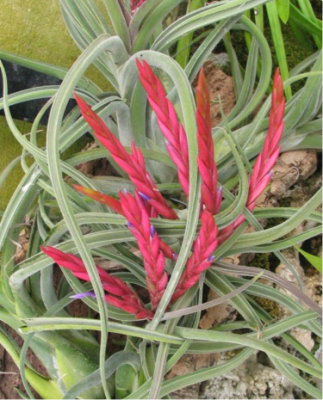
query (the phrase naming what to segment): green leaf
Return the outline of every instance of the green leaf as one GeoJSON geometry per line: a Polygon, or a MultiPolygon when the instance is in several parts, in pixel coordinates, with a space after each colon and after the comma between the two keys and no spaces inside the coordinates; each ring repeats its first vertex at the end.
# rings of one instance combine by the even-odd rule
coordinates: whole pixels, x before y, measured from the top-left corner
{"type": "MultiPolygon", "coordinates": [[[[22,56],[17,55],[1,49],[0,54],[0,58],[2,59],[31,69],[57,78],[62,79],[67,75],[68,69],[63,67],[61,67],[48,63],[35,60],[22,56]]],[[[78,86],[93,94],[97,94],[101,91],[98,86],[89,79],[82,76],[78,83],[78,86]]],[[[42,90],[45,88],[37,88],[42,90]]],[[[28,91],[32,91],[29,88],[28,91]]]]}
{"type": "Polygon", "coordinates": [[[285,24],[287,23],[289,19],[290,9],[290,1],[288,0],[276,0],[277,10],[278,10],[278,14],[282,22],[285,24]]]}
{"type": "Polygon", "coordinates": [[[290,6],[290,17],[293,22],[295,22],[296,26],[300,27],[305,31],[313,35],[318,37],[322,35],[322,28],[317,24],[311,20],[305,15],[301,13],[299,9],[297,8],[292,4],[290,6]]]}
{"type": "Polygon", "coordinates": [[[303,250],[296,245],[295,244],[293,245],[307,260],[308,261],[322,274],[322,258],[311,254],[303,250]]]}
{"type": "MultiPolygon", "coordinates": [[[[137,389],[138,385],[138,376],[137,372],[135,368],[129,364],[124,364],[118,368],[115,378],[116,398],[119,399],[123,399],[137,389]]],[[[138,356],[137,354],[134,355],[138,356]]]]}
{"type": "MultiPolygon", "coordinates": [[[[189,60],[190,56],[191,43],[193,38],[193,32],[190,33],[180,38],[177,45],[177,52],[181,54],[176,55],[176,60],[184,69],[187,64],[189,60]]],[[[203,7],[206,0],[193,0],[189,3],[188,8],[188,12],[191,12],[203,7]]]]}
{"type": "MultiPolygon", "coordinates": [[[[62,395],[58,387],[57,383],[42,376],[35,371],[29,368],[26,368],[26,376],[28,381],[40,395],[44,399],[49,399],[54,397],[57,399],[61,399],[62,395]]],[[[17,351],[16,347],[8,334],[2,329],[0,331],[0,342],[1,346],[5,348],[10,355],[14,361],[16,365],[19,365],[19,361],[20,357],[17,351]]]]}
{"type": "MultiPolygon", "coordinates": [[[[81,351],[69,345],[64,345],[64,344],[55,348],[55,355],[56,361],[58,365],[59,370],[62,376],[62,380],[67,389],[71,389],[75,385],[77,385],[79,381],[95,371],[98,367],[96,363],[91,360],[81,351]],[[81,364],[82,368],[79,368],[81,364]]],[[[91,390],[88,389],[83,395],[86,398],[103,398],[104,394],[100,385],[100,382],[98,382],[97,387],[91,388],[91,390]]]]}
{"type": "MultiPolygon", "coordinates": [[[[128,366],[134,370],[138,370],[140,367],[140,358],[136,353],[128,351],[121,351],[111,356],[105,363],[106,379],[109,379],[115,372],[119,368],[124,366],[128,366]]],[[[87,390],[99,384],[100,384],[100,371],[96,370],[74,386],[65,394],[64,399],[74,399],[86,390],[87,390]]]]}
{"type": "MultiPolygon", "coordinates": [[[[281,74],[284,81],[288,79],[289,75],[288,67],[285,48],[284,40],[283,36],[280,22],[278,17],[278,13],[277,6],[275,2],[266,3],[266,8],[270,27],[273,41],[280,71],[281,74]]],[[[287,87],[285,90],[286,98],[289,100],[292,96],[291,88],[287,87]]]]}

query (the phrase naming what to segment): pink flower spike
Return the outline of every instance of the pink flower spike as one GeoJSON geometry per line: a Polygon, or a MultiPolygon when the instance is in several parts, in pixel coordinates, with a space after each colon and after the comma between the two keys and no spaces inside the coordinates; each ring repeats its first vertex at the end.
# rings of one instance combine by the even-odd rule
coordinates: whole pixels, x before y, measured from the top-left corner
{"type": "Polygon", "coordinates": [[[284,125],[283,120],[283,114],[285,106],[285,100],[283,96],[283,83],[278,67],[275,73],[272,94],[272,104],[270,114],[270,120],[268,132],[265,142],[263,151],[259,155],[257,159],[250,179],[248,199],[252,199],[253,202],[261,193],[258,188],[258,187],[263,178],[273,166],[277,159],[280,151],[279,144],[282,134],[284,125]],[[255,191],[257,191],[257,195],[253,195],[255,191]]]}
{"type": "Polygon", "coordinates": [[[74,274],[85,274],[83,280],[90,280],[86,271],[83,261],[73,254],[65,253],[53,247],[47,246],[46,248],[40,247],[41,251],[53,259],[55,263],[65,268],[70,270],[74,274]],[[86,277],[87,275],[87,279],[85,279],[86,277]]]}
{"type": "Polygon", "coordinates": [[[187,139],[185,131],[182,125],[178,120],[175,109],[171,102],[167,98],[166,93],[160,81],[154,73],[152,69],[146,61],[142,61],[142,65],[138,59],[136,61],[139,72],[139,77],[143,86],[147,93],[149,103],[151,107],[156,114],[157,118],[157,122],[162,133],[170,144],[167,147],[169,154],[177,168],[181,173],[178,177],[184,192],[188,197],[189,189],[189,170],[188,147],[187,139]]]}
{"type": "Polygon", "coordinates": [[[153,313],[149,310],[145,308],[143,308],[141,302],[139,298],[131,297],[133,298],[124,300],[110,295],[106,295],[105,298],[108,304],[112,305],[125,311],[136,316],[137,319],[146,319],[151,320],[153,317],[153,313]]]}
{"type": "Polygon", "coordinates": [[[149,292],[152,305],[153,312],[157,307],[166,287],[168,280],[168,276],[165,270],[165,260],[164,251],[173,258],[174,253],[170,247],[160,239],[158,234],[150,223],[149,216],[146,208],[142,206],[142,198],[137,192],[134,197],[129,193],[123,194],[121,191],[119,194],[123,211],[126,217],[131,223],[131,225],[128,224],[130,230],[137,240],[138,246],[142,254],[144,267],[147,274],[146,278],[147,288],[149,292]]]}
{"type": "Polygon", "coordinates": [[[199,156],[198,154],[198,165],[200,174],[202,178],[202,205],[204,205],[208,211],[214,215],[219,211],[221,203],[222,197],[218,196],[217,191],[217,168],[214,159],[214,147],[211,129],[210,102],[210,95],[207,86],[203,69],[202,67],[199,75],[198,84],[196,91],[196,102],[197,106],[196,113],[199,156]]]}
{"type": "Polygon", "coordinates": [[[179,257],[178,256],[172,249],[168,244],[161,240],[159,244],[161,250],[165,256],[166,257],[171,260],[175,260],[179,257]]]}
{"type": "Polygon", "coordinates": [[[89,188],[84,187],[79,185],[73,184],[73,188],[85,195],[101,203],[106,205],[114,211],[119,214],[123,215],[123,213],[120,201],[110,196],[106,195],[102,193],[89,188]]]}
{"type": "Polygon", "coordinates": [[[256,188],[248,197],[248,205],[250,205],[255,202],[255,201],[265,189],[269,183],[272,177],[272,172],[270,171],[271,172],[267,173],[259,183],[258,181],[258,184],[256,188]]]}
{"type": "Polygon", "coordinates": [[[217,247],[218,243],[217,237],[218,233],[218,229],[215,223],[213,215],[206,209],[203,209],[201,216],[201,225],[198,236],[193,244],[193,251],[187,262],[186,267],[173,294],[171,302],[175,301],[180,297],[191,287],[198,281],[201,272],[207,269],[212,263],[215,258],[211,255],[217,247]]]}
{"type": "Polygon", "coordinates": [[[131,8],[131,12],[133,13],[147,0],[131,0],[130,2],[131,8]]]}
{"type": "Polygon", "coordinates": [[[157,188],[146,169],[141,151],[132,144],[132,153],[128,154],[120,142],[110,131],[99,116],[94,113],[93,111],[82,98],[75,94],[75,98],[81,110],[83,117],[94,131],[97,138],[110,152],[115,161],[124,171],[128,173],[130,179],[140,192],[151,198],[152,201],[159,206],[158,209],[159,213],[164,217],[170,219],[178,219],[176,212],[169,206],[157,188]]]}
{"type": "MultiPolygon", "coordinates": [[[[97,266],[97,270],[102,282],[102,286],[104,290],[109,292],[111,294],[105,296],[106,299],[110,304],[118,306],[129,313],[135,314],[138,319],[144,318],[151,319],[153,314],[147,309],[145,307],[136,293],[127,286],[120,278],[109,275],[105,270],[97,266]]],[[[45,248],[41,247],[41,250],[55,261],[59,265],[70,270],[76,277],[83,280],[90,281],[90,279],[85,267],[84,262],[73,254],[65,253],[53,247],[48,246],[45,248]]],[[[80,298],[91,295],[89,293],[77,294],[73,298],[80,298]]]]}
{"type": "MultiPolygon", "coordinates": [[[[251,212],[255,207],[255,203],[257,199],[265,189],[270,181],[272,175],[270,171],[279,157],[280,150],[279,143],[284,129],[283,114],[284,116],[285,103],[283,87],[283,82],[278,67],[275,73],[271,98],[272,102],[269,118],[269,126],[267,135],[265,139],[263,150],[258,156],[254,165],[252,173],[249,182],[249,192],[246,206],[251,212]]],[[[245,219],[243,215],[240,215],[237,220],[222,230],[219,236],[219,242],[221,243],[230,236],[233,232],[245,219]]]]}

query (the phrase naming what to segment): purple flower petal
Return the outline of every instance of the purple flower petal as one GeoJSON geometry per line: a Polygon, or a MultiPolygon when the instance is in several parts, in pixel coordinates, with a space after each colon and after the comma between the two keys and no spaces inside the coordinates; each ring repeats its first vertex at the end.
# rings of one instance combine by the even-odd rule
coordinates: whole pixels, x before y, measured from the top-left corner
{"type": "Polygon", "coordinates": [[[82,292],[84,293],[80,293],[70,296],[70,298],[76,299],[80,299],[84,297],[89,297],[96,298],[96,296],[94,292],[82,292]]]}
{"type": "Polygon", "coordinates": [[[139,191],[138,193],[141,197],[142,198],[146,201],[152,200],[150,199],[152,198],[147,195],[139,191]]]}
{"type": "Polygon", "coordinates": [[[153,225],[151,225],[150,228],[150,236],[153,238],[155,235],[156,231],[153,225]]]}

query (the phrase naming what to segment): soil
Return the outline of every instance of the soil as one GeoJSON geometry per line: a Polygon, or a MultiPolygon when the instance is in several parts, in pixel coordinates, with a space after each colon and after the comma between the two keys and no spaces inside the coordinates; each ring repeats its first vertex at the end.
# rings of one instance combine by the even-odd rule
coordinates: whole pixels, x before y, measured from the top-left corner
{"type": "Polygon", "coordinates": [[[221,108],[226,116],[231,112],[234,107],[236,102],[234,88],[233,78],[227,75],[220,69],[216,67],[212,61],[206,61],[203,66],[210,94],[211,102],[211,112],[212,126],[215,127],[222,121],[221,108]]]}
{"type": "MultiPolygon", "coordinates": [[[[24,394],[26,394],[24,387],[21,380],[19,370],[18,368],[10,356],[2,346],[0,346],[0,399],[19,399],[21,398],[16,389],[20,390],[24,394]]],[[[45,376],[48,376],[45,368],[43,365],[29,348],[27,355],[27,359],[36,371],[45,376]]],[[[6,330],[12,337],[20,348],[23,343],[23,341],[17,333],[13,330],[4,324],[5,323],[0,322],[0,326],[6,330]]],[[[33,389],[32,391],[35,399],[41,399],[33,389]]]]}

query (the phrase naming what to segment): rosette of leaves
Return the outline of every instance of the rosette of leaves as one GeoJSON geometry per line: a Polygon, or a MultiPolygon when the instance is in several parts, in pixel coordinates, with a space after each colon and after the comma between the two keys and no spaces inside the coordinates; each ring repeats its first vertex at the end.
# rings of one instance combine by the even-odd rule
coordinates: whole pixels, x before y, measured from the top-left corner
{"type": "MultiPolygon", "coordinates": [[[[319,192],[300,210],[290,208],[257,210],[252,214],[247,210],[249,165],[261,151],[269,123],[270,98],[265,101],[254,118],[252,114],[268,89],[272,73],[269,47],[259,29],[241,13],[263,1],[245,1],[219,2],[193,12],[165,27],[165,18],[179,2],[146,0],[127,23],[118,1],[105,1],[115,32],[115,36],[91,1],[61,3],[70,32],[82,49],[82,54],[69,71],[17,57],[14,61],[64,78],[61,86],[32,89],[8,96],[5,89],[2,103],[12,132],[24,148],[24,153],[34,156],[34,164],[26,169],[26,173],[2,218],[0,234],[1,256],[1,319],[24,335],[25,342],[19,355],[9,335],[3,332],[1,342],[15,357],[20,366],[24,384],[31,398],[28,382],[45,398],[51,398],[53,385],[61,397],[101,398],[105,397],[157,398],[185,386],[217,376],[238,366],[257,349],[266,352],[276,367],[293,382],[314,397],[319,397],[318,389],[295,373],[294,366],[314,376],[320,375],[319,364],[313,355],[288,335],[288,330],[300,325],[320,336],[316,308],[299,290],[289,289],[316,311],[306,311],[297,301],[262,283],[247,282],[245,276],[258,276],[260,270],[236,267],[231,277],[233,267],[219,261],[226,256],[243,252],[273,252],[286,263],[280,250],[320,233],[320,216],[315,210],[321,201],[319,192]],[[166,145],[155,115],[149,107],[146,93],[138,79],[137,59],[148,62],[160,77],[187,135],[189,163],[189,202],[177,221],[157,218],[153,221],[157,234],[179,253],[176,263],[171,265],[173,280],[163,294],[152,321],[141,328],[132,323],[136,317],[106,304],[100,278],[92,256],[118,262],[124,269],[114,274],[128,284],[146,286],[142,260],[130,251],[134,239],[123,218],[105,206],[84,198],[71,187],[72,182],[113,197],[122,189],[133,190],[132,183],[103,147],[80,153],[63,161],[59,155],[90,129],[77,108],[64,118],[65,108],[74,91],[87,102],[128,150],[132,141],[141,149],[149,172],[166,198],[178,201],[181,187],[177,182],[177,169],[166,151],[166,145]],[[252,45],[244,72],[233,62],[237,102],[235,108],[212,133],[219,181],[223,188],[224,203],[215,221],[221,229],[231,225],[242,212],[257,232],[244,234],[245,222],[213,253],[217,262],[200,280],[200,284],[189,289],[167,314],[165,310],[188,258],[197,232],[200,208],[195,108],[195,96],[191,84],[206,59],[216,45],[230,29],[245,29],[252,35],[252,45]],[[215,330],[204,332],[197,329],[201,310],[209,305],[202,304],[203,283],[220,294],[220,302],[228,299],[242,317],[238,327],[246,329],[247,333],[235,335],[229,325],[226,332],[215,330]],[[182,355],[224,351],[238,348],[243,349],[224,364],[167,381],[162,378],[182,355]],[[66,269],[55,291],[52,261],[38,249],[44,243],[82,258],[90,280],[84,284],[66,269]],[[30,140],[21,134],[10,117],[10,104],[42,97],[48,100],[33,124],[30,140]],[[206,26],[207,34],[184,70],[167,54],[182,35],[206,26]],[[74,168],[80,163],[108,156],[121,176],[92,180],[74,168]],[[15,243],[27,214],[33,221],[27,258],[15,266],[15,243]],[[290,310],[291,316],[276,323],[249,295],[255,295],[273,300],[290,310]],[[89,309],[90,318],[73,318],[65,308],[72,302],[71,295],[94,290],[96,298],[86,297],[82,299],[89,309]],[[116,91],[107,94],[84,78],[85,71],[94,62],[116,91]],[[26,365],[26,351],[30,345],[46,367],[52,380],[46,381],[26,365]],[[46,148],[36,146],[37,128],[42,114],[51,107],[46,148]],[[308,360],[303,361],[288,354],[271,342],[271,338],[280,334],[308,360]],[[107,346],[107,336],[114,333],[126,335],[124,351],[111,355],[107,346]],[[306,219],[313,221],[318,225],[303,233],[284,239],[285,235],[306,219]],[[285,217],[285,222],[263,232],[257,218],[285,217]],[[258,53],[262,60],[260,79],[256,79],[258,53]],[[101,331],[100,342],[93,337],[91,330],[101,331]],[[237,184],[239,189],[236,197],[228,191],[237,184]],[[186,310],[190,305],[198,308],[186,310]]],[[[286,103],[285,124],[282,145],[284,150],[319,146],[320,74],[320,56],[316,53],[297,67],[285,86],[304,78],[304,86],[286,103]]],[[[264,273],[265,278],[284,285],[274,274],[264,273]]],[[[12,56],[2,53],[1,57],[13,60],[12,56]]],[[[234,49],[230,48],[233,61],[234,49]]]]}

